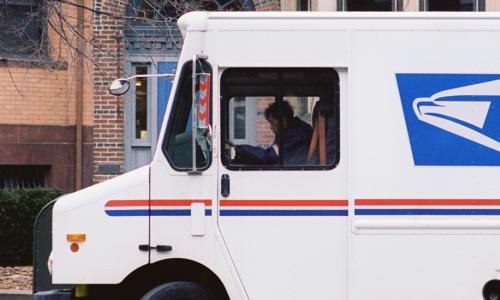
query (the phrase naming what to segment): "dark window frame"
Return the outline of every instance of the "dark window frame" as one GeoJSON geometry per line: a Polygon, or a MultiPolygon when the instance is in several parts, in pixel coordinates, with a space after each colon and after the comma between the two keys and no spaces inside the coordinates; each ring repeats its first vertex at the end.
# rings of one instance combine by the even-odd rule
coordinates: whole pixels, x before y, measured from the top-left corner
{"type": "MultiPolygon", "coordinates": [[[[358,5],[362,5],[364,4],[360,4],[359,0],[337,0],[338,10],[341,11],[383,11],[388,12],[395,11],[399,11],[402,6],[401,0],[389,0],[391,3],[391,9],[386,10],[374,9],[359,9],[353,8],[355,9],[349,9],[349,1],[353,1],[358,5]]],[[[376,8],[376,4],[374,0],[371,0],[374,2],[370,3],[366,3],[363,5],[373,5],[373,8],[376,8]]],[[[365,0],[368,1],[370,0],[365,0]]]]}
{"type": "MultiPolygon", "coordinates": [[[[340,162],[341,157],[340,148],[340,78],[337,70],[333,68],[302,68],[229,68],[223,71],[220,75],[220,125],[221,135],[219,149],[221,149],[219,156],[224,167],[232,171],[315,171],[322,170],[326,171],[335,169],[340,162]],[[334,79],[334,92],[332,96],[334,103],[333,103],[335,119],[335,130],[334,134],[335,140],[335,154],[334,161],[330,164],[324,166],[312,165],[293,166],[289,165],[231,165],[223,151],[225,142],[229,137],[229,100],[236,95],[223,95],[226,89],[224,82],[225,78],[229,70],[279,70],[284,72],[287,70],[329,70],[333,71],[334,79]]],[[[280,163],[283,163],[282,158],[280,155],[280,163]]],[[[250,97],[255,95],[246,95],[250,97]]]]}
{"type": "MultiPolygon", "coordinates": [[[[32,46],[34,47],[25,53],[21,53],[15,46],[10,49],[11,45],[6,45],[6,49],[0,49],[0,58],[11,60],[30,60],[35,61],[46,60],[49,58],[48,47],[48,39],[47,32],[48,24],[46,8],[44,4],[44,0],[8,0],[0,5],[0,9],[3,9],[5,13],[8,13],[9,9],[14,9],[25,8],[35,15],[31,17],[28,17],[33,24],[29,26],[31,31],[38,31],[38,34],[35,40],[37,44],[32,46]]],[[[20,43],[25,42],[29,43],[30,37],[22,38],[24,37],[20,37],[15,40],[20,43]]],[[[11,24],[5,23],[6,28],[13,28],[18,25],[11,19],[11,24]]],[[[4,38],[12,38],[9,35],[5,35],[4,38]]],[[[30,12],[25,12],[21,14],[30,14],[30,12]]],[[[7,20],[5,17],[3,21],[7,20]]]]}
{"type": "MultiPolygon", "coordinates": [[[[175,171],[182,172],[187,172],[191,171],[191,168],[181,168],[174,164],[173,160],[168,153],[168,144],[170,140],[172,132],[171,132],[174,128],[175,114],[182,100],[183,84],[188,84],[190,88],[189,89],[191,92],[192,80],[192,61],[186,61],[182,67],[177,85],[175,88],[175,94],[169,116],[165,132],[162,143],[162,151],[169,164],[175,171]],[[189,80],[183,80],[189,77],[189,80]]],[[[211,65],[204,59],[202,59],[197,61],[197,72],[201,72],[211,73],[210,92],[210,106],[209,111],[212,112],[213,100],[213,73],[211,65]]],[[[211,167],[213,159],[213,146],[212,151],[207,163],[204,167],[197,168],[197,171],[206,171],[211,167]]],[[[209,123],[212,127],[213,121],[212,113],[209,113],[209,123]]]]}
{"type": "MultiPolygon", "coordinates": [[[[147,77],[141,78],[136,78],[136,85],[134,90],[135,94],[133,95],[134,103],[134,109],[133,107],[134,114],[133,119],[134,117],[133,140],[136,141],[149,141],[152,137],[152,130],[151,126],[152,120],[151,102],[152,95],[151,91],[152,87],[152,80],[147,77]],[[145,111],[142,112],[145,114],[145,123],[147,135],[146,139],[140,138],[140,131],[137,125],[139,110],[139,102],[137,82],[146,83],[145,88],[146,95],[145,96],[145,111]],[[139,137],[136,136],[139,134],[139,137]]],[[[143,75],[148,74],[151,68],[150,64],[138,63],[131,65],[134,71],[134,75],[143,75]],[[140,74],[139,71],[140,69],[145,69],[140,74]]]]}
{"type": "Polygon", "coordinates": [[[430,10],[429,7],[430,7],[429,0],[420,0],[419,3],[419,7],[420,11],[452,11],[459,12],[457,11],[468,12],[474,12],[485,11],[485,0],[472,0],[473,9],[471,10],[430,10]]]}
{"type": "Polygon", "coordinates": [[[297,11],[310,11],[311,9],[311,0],[296,0],[297,2],[297,11]]]}
{"type": "Polygon", "coordinates": [[[18,189],[47,188],[50,186],[49,179],[51,172],[51,165],[0,165],[0,189],[11,191],[18,189]]]}

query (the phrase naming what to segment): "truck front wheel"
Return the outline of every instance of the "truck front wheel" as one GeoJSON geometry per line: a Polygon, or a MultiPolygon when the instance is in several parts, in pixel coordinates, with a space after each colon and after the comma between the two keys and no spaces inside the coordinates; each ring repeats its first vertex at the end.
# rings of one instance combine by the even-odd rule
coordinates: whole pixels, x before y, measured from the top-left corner
{"type": "Polygon", "coordinates": [[[198,284],[190,282],[170,282],[156,287],[144,295],[140,300],[212,300],[208,292],[205,288],[198,284]]]}

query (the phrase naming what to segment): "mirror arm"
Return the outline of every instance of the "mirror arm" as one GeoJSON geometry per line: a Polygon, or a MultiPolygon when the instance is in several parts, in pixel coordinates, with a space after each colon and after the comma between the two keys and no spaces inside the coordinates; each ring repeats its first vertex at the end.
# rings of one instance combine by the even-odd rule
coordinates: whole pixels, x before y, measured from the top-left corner
{"type": "Polygon", "coordinates": [[[137,78],[142,78],[159,77],[168,77],[172,78],[176,75],[173,73],[165,73],[161,74],[142,74],[134,75],[130,77],[126,78],[120,78],[128,81],[129,80],[137,78]]]}
{"type": "Polygon", "coordinates": [[[128,91],[130,87],[130,80],[132,79],[139,78],[160,77],[166,77],[173,78],[175,74],[169,73],[165,73],[161,74],[142,74],[136,75],[126,78],[120,78],[115,80],[110,84],[109,91],[112,95],[116,96],[120,96],[126,94],[128,91]]]}

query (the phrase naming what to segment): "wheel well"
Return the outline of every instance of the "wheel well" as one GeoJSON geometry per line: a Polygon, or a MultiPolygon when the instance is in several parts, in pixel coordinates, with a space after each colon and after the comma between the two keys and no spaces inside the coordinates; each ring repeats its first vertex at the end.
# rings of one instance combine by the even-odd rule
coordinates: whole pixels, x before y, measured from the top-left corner
{"type": "Polygon", "coordinates": [[[197,283],[203,286],[212,294],[215,299],[229,300],[228,294],[223,284],[216,274],[202,264],[186,259],[167,259],[151,264],[147,264],[141,267],[130,274],[119,284],[115,285],[93,285],[89,286],[89,296],[93,299],[103,299],[111,297],[114,299],[140,299],[146,292],[159,285],[164,283],[176,281],[184,281],[197,283]]]}

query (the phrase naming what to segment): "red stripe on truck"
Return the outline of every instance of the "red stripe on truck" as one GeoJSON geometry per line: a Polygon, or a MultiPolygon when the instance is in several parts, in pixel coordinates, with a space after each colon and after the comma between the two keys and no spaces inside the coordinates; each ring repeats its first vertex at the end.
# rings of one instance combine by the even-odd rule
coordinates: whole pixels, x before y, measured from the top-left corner
{"type": "Polygon", "coordinates": [[[392,206],[390,205],[399,206],[428,206],[432,205],[439,206],[491,206],[500,205],[500,199],[355,199],[355,205],[364,206],[392,206]]]}
{"type": "Polygon", "coordinates": [[[318,207],[325,206],[348,206],[348,200],[220,200],[220,206],[274,206],[314,206],[318,207]]]}
{"type": "Polygon", "coordinates": [[[155,206],[189,206],[193,203],[203,203],[208,206],[211,206],[212,201],[209,199],[154,199],[150,201],[148,200],[111,200],[106,203],[104,207],[119,207],[142,206],[150,206],[148,205],[155,206]]]}

